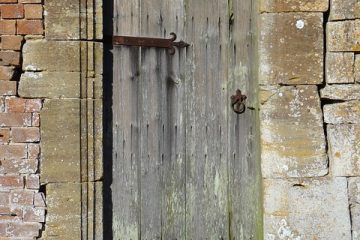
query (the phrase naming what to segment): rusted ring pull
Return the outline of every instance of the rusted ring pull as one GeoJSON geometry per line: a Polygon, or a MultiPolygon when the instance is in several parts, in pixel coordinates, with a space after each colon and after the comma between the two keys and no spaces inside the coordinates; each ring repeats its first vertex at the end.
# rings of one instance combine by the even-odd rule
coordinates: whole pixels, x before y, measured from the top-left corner
{"type": "Polygon", "coordinates": [[[246,95],[242,95],[241,90],[237,89],[236,92],[236,94],[231,96],[231,106],[234,112],[238,114],[241,114],[245,112],[246,108],[245,101],[247,98],[247,96],[246,95]]]}

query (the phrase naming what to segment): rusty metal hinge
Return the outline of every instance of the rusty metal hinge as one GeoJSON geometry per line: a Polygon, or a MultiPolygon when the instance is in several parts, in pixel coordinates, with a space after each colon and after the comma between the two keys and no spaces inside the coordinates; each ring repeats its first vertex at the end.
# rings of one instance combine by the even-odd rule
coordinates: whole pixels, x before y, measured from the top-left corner
{"type": "Polygon", "coordinates": [[[129,46],[146,47],[165,48],[169,49],[169,52],[171,55],[175,54],[175,47],[180,48],[184,48],[190,46],[189,44],[183,41],[175,42],[177,35],[173,32],[169,34],[173,37],[169,39],[155,38],[141,37],[119,36],[113,36],[113,45],[122,45],[129,46]]]}

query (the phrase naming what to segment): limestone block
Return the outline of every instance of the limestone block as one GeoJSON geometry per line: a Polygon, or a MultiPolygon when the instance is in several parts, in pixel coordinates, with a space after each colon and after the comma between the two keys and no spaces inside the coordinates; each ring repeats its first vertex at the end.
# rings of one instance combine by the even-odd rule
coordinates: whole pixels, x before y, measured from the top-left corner
{"type": "Polygon", "coordinates": [[[287,239],[351,239],[351,230],[346,178],[320,178],[316,179],[293,179],[289,180],[273,179],[264,179],[264,235],[266,240],[287,239]]]}
{"type": "Polygon", "coordinates": [[[35,40],[27,41],[23,49],[23,70],[28,71],[45,71],[72,72],[80,72],[80,42],[70,41],[57,41],[35,40]]]}
{"type": "Polygon", "coordinates": [[[80,72],[25,72],[21,77],[19,84],[18,92],[21,97],[30,98],[80,98],[80,72]]]}
{"type": "MultiPolygon", "coordinates": [[[[349,178],[348,182],[349,190],[349,194],[350,204],[354,205],[359,204],[360,204],[360,177],[351,177],[353,178],[349,178]]],[[[358,233],[360,234],[360,232],[358,233]]],[[[358,236],[360,237],[360,235],[358,236]]],[[[360,222],[359,223],[360,225],[360,222]]]]}
{"type": "Polygon", "coordinates": [[[332,83],[353,83],[355,82],[354,77],[354,53],[336,53],[330,52],[326,54],[326,82],[331,84],[332,83]]]}
{"type": "Polygon", "coordinates": [[[332,21],[337,20],[352,19],[359,18],[360,16],[360,3],[356,0],[330,0],[330,7],[331,5],[330,12],[330,20],[332,21]]]}
{"type": "MultiPolygon", "coordinates": [[[[272,91],[265,103],[261,107],[260,113],[261,131],[262,161],[262,173],[265,178],[284,177],[303,177],[322,176],[328,173],[327,164],[326,146],[323,127],[322,113],[320,105],[320,101],[316,86],[299,86],[295,87],[287,86],[272,91]]],[[[264,94],[265,90],[260,93],[264,94]]]]}
{"type": "Polygon", "coordinates": [[[328,10],[329,5],[328,0],[317,0],[313,1],[299,0],[284,0],[280,1],[276,0],[261,0],[260,4],[260,8],[261,12],[313,12],[317,11],[324,12],[328,10]]]}
{"type": "Polygon", "coordinates": [[[343,51],[345,52],[350,51],[360,51],[360,38],[359,40],[360,32],[360,20],[355,20],[351,21],[347,21],[327,22],[327,47],[328,51],[343,51]]]}
{"type": "Polygon", "coordinates": [[[360,83],[360,54],[356,54],[355,57],[354,72],[355,81],[358,83],[360,83]]]}
{"type": "Polygon", "coordinates": [[[360,240],[360,205],[355,205],[350,207],[351,211],[352,227],[352,240],[360,240]]]}
{"type": "Polygon", "coordinates": [[[329,104],[324,106],[324,118],[326,123],[333,124],[337,124],[352,123],[356,124],[360,123],[360,101],[356,100],[355,101],[351,101],[342,103],[329,104]]]}
{"type": "Polygon", "coordinates": [[[321,89],[321,98],[335,100],[355,100],[360,99],[360,85],[356,85],[351,84],[347,85],[326,85],[325,88],[321,89]]]}
{"type": "Polygon", "coordinates": [[[74,100],[49,100],[45,101],[41,114],[41,134],[42,138],[41,145],[42,152],[41,173],[42,175],[41,180],[44,182],[80,182],[80,104],[79,100],[72,99],[74,100]]]}
{"type": "Polygon", "coordinates": [[[81,236],[81,184],[77,183],[54,183],[46,185],[46,191],[47,195],[46,200],[47,207],[46,226],[42,239],[46,240],[55,239],[67,240],[82,239],[81,236]]]}
{"type": "Polygon", "coordinates": [[[329,146],[329,150],[330,166],[331,172],[333,176],[360,176],[360,125],[345,125],[328,125],[327,129],[329,146]]]}
{"type": "Polygon", "coordinates": [[[322,13],[271,13],[261,15],[261,32],[259,49],[260,61],[260,71],[259,75],[260,83],[265,85],[274,84],[321,84],[323,80],[323,20],[322,13]]]}

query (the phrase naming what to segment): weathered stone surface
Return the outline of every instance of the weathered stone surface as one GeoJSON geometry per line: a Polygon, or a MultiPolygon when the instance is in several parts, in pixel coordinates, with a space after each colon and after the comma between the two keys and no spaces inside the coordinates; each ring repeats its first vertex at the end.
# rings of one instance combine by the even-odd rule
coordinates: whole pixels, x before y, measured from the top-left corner
{"type": "Polygon", "coordinates": [[[359,40],[360,32],[360,20],[352,20],[354,21],[349,21],[327,22],[327,50],[330,51],[359,51],[360,49],[360,38],[359,40]]]}
{"type": "MultiPolygon", "coordinates": [[[[350,204],[354,205],[359,204],[360,206],[360,177],[351,177],[353,178],[349,178],[348,183],[349,192],[349,196],[350,204]]],[[[359,223],[360,225],[360,222],[359,223]]],[[[360,235],[360,232],[359,233],[360,235]]]]}
{"type": "Polygon", "coordinates": [[[19,85],[18,93],[21,97],[32,98],[80,98],[80,72],[25,72],[21,77],[19,85]]]}
{"type": "Polygon", "coordinates": [[[274,14],[261,14],[261,31],[259,51],[260,59],[260,84],[277,84],[281,83],[286,84],[321,84],[323,80],[323,20],[322,13],[279,13],[274,14]]]}
{"type": "Polygon", "coordinates": [[[70,240],[77,239],[81,239],[81,184],[77,183],[55,183],[46,185],[46,191],[47,195],[46,202],[47,206],[46,227],[43,233],[43,240],[52,239],[70,240]]]}
{"type": "Polygon", "coordinates": [[[44,182],[80,182],[80,100],[46,100],[41,115],[41,134],[42,138],[41,145],[42,153],[41,172],[42,176],[41,180],[44,182]]]}
{"type": "Polygon", "coordinates": [[[326,55],[326,82],[329,83],[354,83],[354,53],[338,53],[328,52],[326,55]]]}
{"type": "Polygon", "coordinates": [[[27,41],[28,42],[24,45],[23,52],[23,70],[30,71],[42,71],[49,70],[47,71],[70,72],[80,72],[80,42],[70,41],[55,41],[37,40],[27,41]]]}
{"type": "Polygon", "coordinates": [[[354,72],[355,81],[358,83],[360,83],[360,54],[356,54],[355,57],[354,72]]]}
{"type": "Polygon", "coordinates": [[[351,231],[346,178],[320,178],[316,179],[309,179],[305,180],[295,179],[290,180],[270,179],[264,179],[264,235],[266,240],[285,239],[346,239],[351,239],[351,231]]]}
{"type": "Polygon", "coordinates": [[[330,14],[330,20],[337,20],[352,19],[359,18],[360,16],[360,3],[356,0],[331,0],[330,7],[331,5],[330,14]]]}
{"type": "Polygon", "coordinates": [[[329,4],[328,0],[318,0],[314,1],[300,0],[284,0],[280,1],[276,0],[261,0],[260,4],[260,8],[261,12],[313,12],[317,11],[324,12],[328,10],[329,4]]]}
{"type": "Polygon", "coordinates": [[[351,101],[342,103],[329,104],[324,106],[324,118],[326,123],[334,124],[355,123],[360,123],[360,101],[356,100],[355,101],[351,101]]]}
{"type": "Polygon", "coordinates": [[[350,206],[351,213],[352,227],[352,240],[360,240],[360,205],[356,205],[354,206],[350,206]]]}
{"type": "MultiPolygon", "coordinates": [[[[289,87],[282,87],[277,90],[273,90],[268,96],[267,100],[261,107],[260,113],[261,133],[262,159],[262,173],[265,178],[284,177],[301,177],[322,176],[328,173],[327,164],[327,158],[325,150],[325,140],[323,127],[322,114],[320,106],[320,101],[316,86],[303,86],[289,87]]],[[[267,92],[263,90],[261,94],[267,92]]]]}
{"type": "Polygon", "coordinates": [[[44,7],[45,9],[45,26],[46,24],[45,33],[47,38],[50,39],[80,39],[80,1],[66,0],[59,1],[53,0],[47,0],[44,7]]]}
{"type": "Polygon", "coordinates": [[[360,125],[349,125],[328,125],[327,129],[329,146],[329,150],[330,166],[331,172],[333,176],[360,176],[360,125]]]}
{"type": "Polygon", "coordinates": [[[356,85],[350,84],[348,85],[326,85],[325,88],[321,89],[321,98],[327,99],[338,100],[359,100],[360,98],[360,85],[356,85]]]}

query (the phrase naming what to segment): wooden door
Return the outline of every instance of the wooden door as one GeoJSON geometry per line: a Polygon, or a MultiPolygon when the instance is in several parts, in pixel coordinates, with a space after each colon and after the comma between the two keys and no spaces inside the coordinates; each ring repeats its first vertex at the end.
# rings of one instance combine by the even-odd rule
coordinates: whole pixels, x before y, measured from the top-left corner
{"type": "Polygon", "coordinates": [[[260,220],[260,182],[257,150],[256,99],[254,66],[255,60],[252,26],[255,19],[253,15],[253,0],[114,0],[114,35],[170,38],[170,32],[177,32],[178,38],[190,43],[190,47],[176,51],[175,55],[170,55],[167,50],[154,48],[114,47],[113,116],[113,181],[112,185],[113,217],[113,239],[178,239],[260,239],[261,233],[257,230],[260,220]],[[246,113],[240,115],[235,114],[230,107],[230,97],[239,88],[248,96],[246,113]]]}

